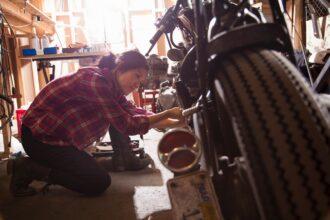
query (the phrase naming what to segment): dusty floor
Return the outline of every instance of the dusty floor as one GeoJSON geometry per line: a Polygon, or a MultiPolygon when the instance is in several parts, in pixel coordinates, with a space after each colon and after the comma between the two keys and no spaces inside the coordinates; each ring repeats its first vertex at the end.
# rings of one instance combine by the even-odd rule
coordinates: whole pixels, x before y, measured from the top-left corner
{"type": "MultiPolygon", "coordinates": [[[[112,184],[104,194],[98,197],[85,197],[73,192],[59,186],[52,186],[50,192],[45,195],[40,193],[35,196],[23,198],[14,198],[8,193],[9,176],[6,175],[4,163],[0,164],[0,220],[16,220],[27,219],[46,220],[79,219],[79,220],[88,219],[98,220],[105,219],[118,219],[122,220],[141,219],[171,219],[170,204],[166,187],[166,181],[172,177],[172,173],[165,169],[160,163],[156,154],[158,141],[163,134],[153,130],[144,136],[144,141],[140,141],[140,146],[144,146],[145,150],[154,160],[154,167],[150,167],[137,172],[128,172],[110,173],[112,180],[112,184]]],[[[43,185],[39,182],[34,182],[33,186],[40,190],[43,185]]]]}

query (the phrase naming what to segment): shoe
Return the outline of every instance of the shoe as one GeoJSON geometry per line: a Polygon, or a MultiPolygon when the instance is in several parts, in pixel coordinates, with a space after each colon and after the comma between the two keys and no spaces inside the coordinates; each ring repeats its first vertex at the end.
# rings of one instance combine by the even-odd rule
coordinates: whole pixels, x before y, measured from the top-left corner
{"type": "Polygon", "coordinates": [[[147,154],[145,154],[142,158],[137,156],[133,153],[129,153],[124,155],[123,154],[123,158],[125,170],[130,171],[135,171],[143,169],[147,167],[152,161],[151,157],[147,154]]]}
{"type": "Polygon", "coordinates": [[[34,180],[47,181],[50,169],[44,167],[37,164],[28,157],[20,157],[20,158],[9,160],[7,164],[7,171],[9,175],[12,175],[9,188],[13,196],[20,197],[31,196],[36,194],[36,190],[28,185],[34,180]]]}
{"type": "Polygon", "coordinates": [[[144,158],[137,157],[134,153],[130,153],[129,157],[128,155],[123,156],[119,154],[116,154],[109,158],[98,160],[99,164],[107,170],[109,171],[116,172],[131,171],[135,171],[140,170],[145,168],[150,164],[151,164],[152,160],[149,155],[146,154],[144,158]]]}
{"type": "Polygon", "coordinates": [[[7,171],[8,175],[12,175],[9,188],[11,193],[15,196],[20,197],[31,196],[36,194],[36,190],[28,185],[33,181],[33,179],[26,170],[25,163],[25,158],[23,157],[21,158],[13,159],[8,161],[7,166],[7,171]]]}

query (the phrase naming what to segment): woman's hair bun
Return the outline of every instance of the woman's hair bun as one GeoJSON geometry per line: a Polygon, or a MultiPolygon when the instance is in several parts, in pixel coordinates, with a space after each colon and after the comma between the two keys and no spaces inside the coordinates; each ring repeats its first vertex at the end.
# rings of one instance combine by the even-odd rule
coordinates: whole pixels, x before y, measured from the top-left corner
{"type": "Polygon", "coordinates": [[[108,68],[109,70],[113,70],[116,66],[116,55],[114,53],[110,52],[109,55],[104,56],[99,60],[98,67],[102,69],[104,68],[108,68]]]}

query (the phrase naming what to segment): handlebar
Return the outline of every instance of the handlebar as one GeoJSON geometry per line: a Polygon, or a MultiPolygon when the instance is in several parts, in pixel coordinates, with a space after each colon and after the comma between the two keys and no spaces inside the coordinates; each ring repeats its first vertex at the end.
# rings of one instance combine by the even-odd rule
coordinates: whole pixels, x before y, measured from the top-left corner
{"type": "Polygon", "coordinates": [[[151,45],[145,56],[148,56],[150,52],[153,48],[154,46],[162,35],[163,33],[167,33],[171,31],[174,29],[173,14],[175,17],[180,7],[182,0],[177,0],[176,5],[169,8],[165,14],[161,19],[156,25],[157,26],[157,30],[156,32],[150,40],[151,45]]]}
{"type": "Polygon", "coordinates": [[[182,115],[185,117],[189,116],[199,111],[200,111],[201,107],[200,105],[197,105],[186,109],[182,111],[182,115]]]}
{"type": "Polygon", "coordinates": [[[174,7],[173,12],[176,13],[178,12],[176,11],[178,11],[181,4],[182,4],[182,0],[177,0],[176,5],[174,7]]]}
{"type": "Polygon", "coordinates": [[[159,29],[158,29],[154,35],[150,40],[149,42],[154,45],[158,40],[164,32],[165,28],[164,24],[163,26],[162,24],[159,29]]]}

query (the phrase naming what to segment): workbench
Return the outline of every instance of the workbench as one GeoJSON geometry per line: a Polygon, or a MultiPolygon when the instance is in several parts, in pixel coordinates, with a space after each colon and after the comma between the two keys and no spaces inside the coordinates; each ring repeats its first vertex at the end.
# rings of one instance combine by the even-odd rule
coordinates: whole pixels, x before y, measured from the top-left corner
{"type": "Polygon", "coordinates": [[[46,83],[54,79],[55,75],[55,65],[51,65],[50,61],[67,60],[71,60],[87,58],[97,58],[108,54],[110,52],[106,52],[105,51],[101,52],[93,52],[73,53],[69,53],[51,54],[41,55],[27,56],[23,56],[19,58],[23,60],[27,60],[36,61],[37,63],[37,69],[38,71],[42,70],[43,71],[43,75],[46,83]],[[50,78],[48,78],[48,74],[47,73],[46,68],[52,68],[52,73],[50,74],[50,78]]]}

